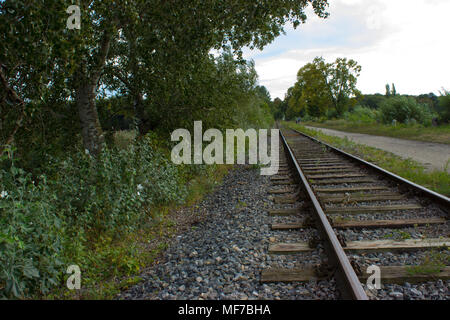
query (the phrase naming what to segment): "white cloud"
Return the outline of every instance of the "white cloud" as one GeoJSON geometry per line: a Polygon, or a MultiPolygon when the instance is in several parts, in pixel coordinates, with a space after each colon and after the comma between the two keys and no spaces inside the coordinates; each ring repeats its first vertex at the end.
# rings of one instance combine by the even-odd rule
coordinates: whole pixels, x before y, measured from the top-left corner
{"type": "Polygon", "coordinates": [[[278,97],[283,98],[287,89],[295,83],[296,73],[301,66],[310,61],[316,56],[322,55],[328,62],[340,56],[354,59],[362,65],[362,72],[359,81],[359,88],[364,93],[384,92],[384,84],[394,82],[399,93],[412,94],[436,92],[443,87],[450,88],[450,65],[449,61],[450,45],[447,34],[450,29],[450,21],[447,17],[450,10],[450,1],[446,0],[367,0],[330,0],[330,18],[326,20],[311,16],[305,25],[300,26],[297,30],[287,27],[288,34],[277,39],[262,52],[254,52],[246,51],[246,58],[254,58],[260,79],[260,83],[268,88],[273,98],[278,97]]]}

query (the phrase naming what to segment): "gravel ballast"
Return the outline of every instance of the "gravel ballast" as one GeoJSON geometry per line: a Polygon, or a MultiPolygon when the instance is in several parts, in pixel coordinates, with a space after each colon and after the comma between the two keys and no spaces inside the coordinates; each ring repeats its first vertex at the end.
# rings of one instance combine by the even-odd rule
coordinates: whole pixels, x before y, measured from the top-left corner
{"type": "Polygon", "coordinates": [[[280,283],[260,284],[260,274],[263,269],[269,267],[291,268],[320,263],[324,256],[321,249],[305,254],[271,256],[267,254],[269,244],[273,241],[304,241],[316,231],[294,232],[271,231],[270,224],[274,222],[274,217],[269,216],[268,210],[276,206],[268,198],[268,190],[273,188],[269,177],[261,176],[259,169],[252,169],[247,166],[236,166],[213,193],[208,194],[195,210],[207,212],[206,218],[188,231],[176,237],[169,246],[159,263],[142,274],[143,281],[121,294],[118,299],[273,299],[277,300],[302,299],[336,299],[338,295],[334,280],[305,283],[284,284],[280,283]]]}
{"type": "MultiPolygon", "coordinates": [[[[280,180],[260,175],[260,171],[249,166],[237,166],[228,175],[220,186],[192,209],[199,222],[174,238],[158,263],[141,275],[143,281],[121,294],[119,299],[234,299],[253,300],[268,299],[283,300],[324,299],[328,300],[340,298],[334,279],[304,283],[260,283],[261,271],[268,268],[294,269],[313,266],[328,261],[322,243],[312,251],[290,255],[268,255],[269,244],[306,242],[318,236],[317,230],[310,228],[292,231],[274,231],[269,228],[272,223],[289,223],[305,221],[309,214],[302,199],[292,204],[275,204],[273,200],[284,195],[269,195],[269,190],[290,189],[291,196],[299,190],[293,186],[276,186],[274,182],[280,180]],[[299,214],[287,216],[269,216],[269,209],[299,208],[299,214]]],[[[419,284],[382,284],[381,290],[371,291],[363,285],[370,299],[448,300],[450,281],[437,280],[419,284]]],[[[449,223],[438,225],[409,227],[398,230],[385,228],[354,230],[335,230],[349,241],[362,240],[376,240],[406,238],[418,239],[448,235],[449,223]]],[[[350,260],[359,264],[364,271],[369,265],[390,266],[420,265],[430,259],[430,254],[443,257],[448,256],[448,249],[433,253],[427,251],[362,253],[348,255],[350,260]]],[[[340,214],[331,216],[339,219],[364,220],[439,217],[445,216],[445,212],[433,204],[425,203],[421,209],[361,214],[340,214]]],[[[421,199],[409,195],[405,200],[360,202],[344,205],[350,207],[421,203],[421,199]]],[[[386,185],[393,191],[398,189],[385,179],[368,185],[386,185]]],[[[361,184],[344,183],[333,186],[327,184],[326,188],[360,186],[361,184]]],[[[184,218],[186,212],[185,208],[176,213],[184,218]]],[[[343,204],[329,203],[326,207],[339,207],[343,204]]],[[[289,176],[284,169],[281,176],[289,176]]]]}

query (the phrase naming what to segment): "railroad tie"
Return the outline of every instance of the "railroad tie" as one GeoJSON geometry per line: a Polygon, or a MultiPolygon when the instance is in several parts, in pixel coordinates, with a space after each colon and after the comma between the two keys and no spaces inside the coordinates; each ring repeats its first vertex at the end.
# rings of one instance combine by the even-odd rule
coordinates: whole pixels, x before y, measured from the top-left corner
{"type": "Polygon", "coordinates": [[[420,205],[414,204],[403,204],[399,205],[377,206],[368,206],[346,207],[327,207],[323,209],[326,214],[362,214],[371,213],[388,212],[392,211],[413,210],[421,209],[424,208],[420,205]]]}
{"type": "MultiPolygon", "coordinates": [[[[425,273],[420,271],[420,267],[414,266],[380,266],[381,281],[382,283],[391,284],[396,283],[401,284],[406,282],[411,283],[421,283],[429,281],[435,281],[435,279],[450,280],[450,266],[443,267],[435,273],[425,273]]],[[[304,267],[306,268],[298,269],[268,268],[261,271],[261,283],[282,282],[286,283],[295,282],[305,282],[322,280],[325,277],[319,277],[316,273],[314,267],[304,267]]],[[[365,282],[373,274],[364,273],[357,276],[361,282],[365,282]]]]}
{"type": "MultiPolygon", "coordinates": [[[[347,229],[370,228],[402,228],[414,226],[425,225],[441,224],[445,224],[447,220],[444,218],[425,218],[423,219],[409,219],[387,220],[354,220],[334,222],[331,223],[333,228],[340,229],[347,229]]],[[[271,225],[272,230],[289,230],[302,229],[310,227],[310,224],[298,223],[280,223],[271,225]]]]}
{"type": "MultiPolygon", "coordinates": [[[[450,246],[450,238],[439,238],[437,239],[418,239],[396,240],[382,240],[360,241],[347,241],[347,245],[343,248],[345,251],[358,252],[383,251],[403,251],[427,249],[435,248],[448,247],[450,246]]],[[[315,248],[311,248],[307,242],[301,242],[297,243],[278,243],[269,246],[269,253],[274,254],[292,254],[311,251],[315,248]]]]}

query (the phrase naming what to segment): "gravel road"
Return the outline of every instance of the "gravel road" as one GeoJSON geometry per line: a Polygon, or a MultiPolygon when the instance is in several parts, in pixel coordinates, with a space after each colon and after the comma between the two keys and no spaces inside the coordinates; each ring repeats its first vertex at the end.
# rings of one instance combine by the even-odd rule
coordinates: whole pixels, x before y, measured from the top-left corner
{"type": "MultiPolygon", "coordinates": [[[[363,134],[355,133],[351,133],[329,129],[305,126],[309,129],[319,130],[326,134],[336,136],[343,138],[345,137],[356,142],[388,151],[404,158],[410,158],[424,164],[428,170],[438,169],[439,170],[443,170],[446,164],[450,159],[450,145],[401,139],[363,134]]],[[[450,174],[450,166],[446,169],[450,174]]]]}

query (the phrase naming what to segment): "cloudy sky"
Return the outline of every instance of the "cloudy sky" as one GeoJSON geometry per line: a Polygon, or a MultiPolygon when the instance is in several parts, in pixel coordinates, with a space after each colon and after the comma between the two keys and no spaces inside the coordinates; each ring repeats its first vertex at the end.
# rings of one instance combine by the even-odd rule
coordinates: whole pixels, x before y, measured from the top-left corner
{"type": "Polygon", "coordinates": [[[330,0],[329,18],[325,20],[317,18],[310,11],[308,21],[295,30],[290,26],[286,27],[286,35],[281,36],[263,50],[245,51],[245,57],[255,61],[260,83],[270,91],[272,98],[283,98],[288,88],[295,83],[297,70],[317,56],[322,56],[329,62],[339,57],[353,58],[363,67],[358,83],[358,88],[364,93],[384,93],[386,83],[395,83],[397,91],[402,94],[417,94],[433,92],[438,94],[442,87],[450,90],[450,41],[448,37],[450,29],[450,0],[330,0]]]}

